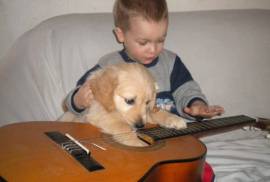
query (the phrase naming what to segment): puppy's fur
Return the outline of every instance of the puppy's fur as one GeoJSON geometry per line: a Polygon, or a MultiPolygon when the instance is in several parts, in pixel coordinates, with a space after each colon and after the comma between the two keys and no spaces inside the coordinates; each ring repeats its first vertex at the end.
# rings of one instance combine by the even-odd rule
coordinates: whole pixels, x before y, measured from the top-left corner
{"type": "Polygon", "coordinates": [[[76,117],[70,113],[65,113],[61,119],[63,121],[76,121],[88,122],[102,130],[102,132],[116,136],[118,136],[113,138],[120,143],[132,146],[145,146],[146,144],[137,138],[136,134],[134,131],[135,128],[143,127],[145,123],[149,123],[158,124],[165,127],[180,129],[186,127],[186,124],[182,118],[163,110],[155,108],[156,91],[155,86],[155,82],[151,74],[143,66],[136,63],[125,64],[112,65],[96,72],[87,80],[88,81],[94,97],[93,101],[91,101],[91,105],[83,115],[79,117],[76,117]]]}

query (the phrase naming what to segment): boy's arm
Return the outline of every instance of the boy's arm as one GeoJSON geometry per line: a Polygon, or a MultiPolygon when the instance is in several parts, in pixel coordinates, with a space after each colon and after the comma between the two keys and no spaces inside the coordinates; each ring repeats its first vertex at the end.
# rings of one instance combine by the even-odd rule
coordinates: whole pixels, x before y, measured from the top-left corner
{"type": "Polygon", "coordinates": [[[93,72],[101,68],[98,64],[89,70],[78,80],[76,88],[70,91],[65,100],[65,104],[68,111],[76,115],[79,115],[83,113],[83,111],[85,111],[86,106],[90,106],[90,102],[93,97],[92,93],[89,86],[87,85],[86,81],[91,74],[93,72]],[[80,104],[80,108],[79,106],[80,104]]]}
{"type": "Polygon", "coordinates": [[[196,120],[202,120],[204,118],[212,118],[212,117],[220,115],[224,113],[224,108],[220,106],[216,105],[208,105],[204,102],[200,100],[196,100],[190,104],[191,105],[184,108],[184,112],[196,118],[196,120]]]}
{"type": "Polygon", "coordinates": [[[171,76],[171,81],[172,91],[178,113],[182,116],[191,119],[200,120],[204,118],[210,118],[214,116],[220,115],[224,113],[223,107],[215,105],[214,106],[208,105],[207,99],[201,90],[197,82],[194,81],[191,75],[181,60],[177,55],[176,57],[174,67],[171,76]]]}
{"type": "Polygon", "coordinates": [[[190,80],[179,87],[173,92],[173,96],[175,101],[176,107],[177,110],[180,115],[188,119],[193,119],[191,120],[197,119],[200,117],[198,116],[193,116],[193,114],[188,114],[188,112],[185,112],[185,108],[191,108],[192,105],[200,102],[201,103],[206,105],[204,106],[208,106],[208,102],[205,96],[201,91],[200,87],[199,86],[194,80],[190,80]]]}
{"type": "Polygon", "coordinates": [[[194,81],[189,71],[181,60],[180,57],[176,56],[175,60],[171,74],[170,80],[171,86],[172,95],[173,95],[178,113],[182,116],[189,119],[194,119],[196,118],[192,116],[184,111],[184,108],[189,107],[194,103],[194,102],[199,101],[208,105],[208,103],[207,99],[203,93],[202,92],[197,82],[194,81]]]}
{"type": "Polygon", "coordinates": [[[74,96],[78,91],[80,87],[76,87],[75,89],[71,90],[65,99],[65,105],[68,111],[76,115],[80,115],[85,109],[81,109],[77,107],[74,103],[74,96]]]}

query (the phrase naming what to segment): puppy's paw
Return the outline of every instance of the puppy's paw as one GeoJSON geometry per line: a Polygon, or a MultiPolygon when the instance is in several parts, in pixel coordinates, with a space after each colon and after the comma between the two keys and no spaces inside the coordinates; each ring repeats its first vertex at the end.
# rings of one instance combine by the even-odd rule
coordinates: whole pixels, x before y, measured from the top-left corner
{"type": "Polygon", "coordinates": [[[176,115],[170,114],[172,115],[168,116],[162,125],[163,126],[167,128],[182,129],[186,128],[187,126],[186,122],[180,117],[179,117],[176,115]]]}

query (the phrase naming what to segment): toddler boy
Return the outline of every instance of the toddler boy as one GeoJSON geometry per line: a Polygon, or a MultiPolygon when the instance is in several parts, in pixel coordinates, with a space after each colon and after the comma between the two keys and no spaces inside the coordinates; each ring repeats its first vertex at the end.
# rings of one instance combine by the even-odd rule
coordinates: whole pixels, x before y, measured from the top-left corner
{"type": "Polygon", "coordinates": [[[88,71],[78,80],[76,88],[70,92],[66,99],[67,109],[75,114],[80,114],[88,107],[90,107],[93,96],[89,86],[85,82],[92,72],[102,68],[108,65],[124,62],[129,63],[136,62],[145,66],[153,75],[157,83],[157,98],[156,102],[157,106],[161,108],[189,119],[208,118],[222,114],[225,110],[220,106],[213,106],[209,105],[205,96],[201,91],[200,87],[193,79],[190,73],[181,60],[179,56],[172,52],[163,48],[167,33],[169,20],[166,0],[116,0],[113,11],[114,21],[115,24],[114,33],[119,43],[123,44],[123,50],[110,53],[102,57],[94,67],[88,71]]]}
{"type": "MultiPolygon", "coordinates": [[[[129,63],[136,62],[145,66],[153,75],[157,83],[157,97],[156,102],[157,106],[161,108],[189,119],[210,118],[222,114],[225,110],[220,106],[213,106],[209,105],[205,96],[201,91],[200,87],[193,79],[190,73],[181,60],[179,56],[172,52],[163,48],[167,33],[169,17],[166,0],[116,0],[113,11],[115,27],[114,32],[118,42],[123,44],[123,50],[110,53],[102,57],[94,67],[88,71],[78,80],[76,88],[70,92],[66,99],[67,109],[75,114],[81,114],[87,107],[91,107],[91,102],[93,95],[86,81],[92,72],[102,68],[108,65],[124,62],[129,63]]],[[[214,180],[214,174],[210,165],[206,162],[205,164],[202,176],[202,181],[206,182],[214,180]]]]}

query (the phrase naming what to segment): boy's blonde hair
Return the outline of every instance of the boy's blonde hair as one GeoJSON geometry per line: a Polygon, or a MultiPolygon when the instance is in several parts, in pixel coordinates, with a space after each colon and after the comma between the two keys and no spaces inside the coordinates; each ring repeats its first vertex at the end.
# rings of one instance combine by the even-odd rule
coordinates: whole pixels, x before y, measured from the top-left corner
{"type": "Polygon", "coordinates": [[[168,19],[168,10],[166,0],[116,0],[115,2],[113,11],[114,19],[115,26],[120,28],[124,31],[127,31],[129,28],[129,24],[130,18],[138,16],[142,16],[144,18],[149,21],[153,21],[157,22],[164,19],[168,19]]]}

